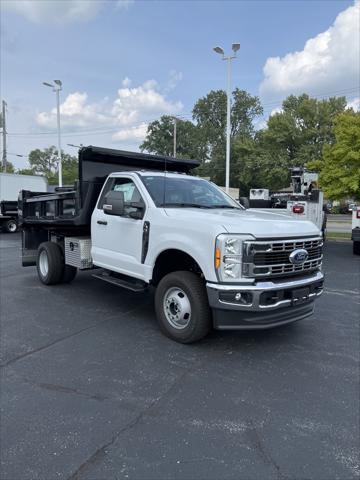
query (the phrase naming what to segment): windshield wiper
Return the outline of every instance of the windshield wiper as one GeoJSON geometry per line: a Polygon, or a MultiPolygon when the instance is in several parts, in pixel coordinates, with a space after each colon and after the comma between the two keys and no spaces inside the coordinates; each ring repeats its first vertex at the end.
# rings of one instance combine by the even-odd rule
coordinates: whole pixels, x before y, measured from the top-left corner
{"type": "Polygon", "coordinates": [[[208,208],[217,209],[240,209],[239,207],[228,205],[211,205],[213,206],[209,206],[208,208]]]}
{"type": "Polygon", "coordinates": [[[211,208],[213,207],[194,203],[164,203],[159,205],[161,206],[159,207],[167,207],[194,208],[204,208],[206,209],[211,208]]]}

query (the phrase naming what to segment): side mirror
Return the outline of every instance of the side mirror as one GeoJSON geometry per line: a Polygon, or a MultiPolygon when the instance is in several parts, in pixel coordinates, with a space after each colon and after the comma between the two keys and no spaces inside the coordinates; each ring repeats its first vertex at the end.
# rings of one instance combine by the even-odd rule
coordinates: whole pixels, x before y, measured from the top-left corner
{"type": "Polygon", "coordinates": [[[131,204],[131,207],[136,208],[136,210],[132,211],[129,212],[129,217],[137,220],[141,220],[143,218],[144,214],[144,209],[143,205],[137,205],[131,204]]]}
{"type": "Polygon", "coordinates": [[[250,207],[249,200],[247,197],[239,197],[238,203],[244,207],[246,209],[248,209],[250,207]]]}
{"type": "Polygon", "coordinates": [[[124,193],[120,191],[110,191],[105,197],[103,206],[103,210],[105,214],[111,215],[124,216],[124,193]]]}

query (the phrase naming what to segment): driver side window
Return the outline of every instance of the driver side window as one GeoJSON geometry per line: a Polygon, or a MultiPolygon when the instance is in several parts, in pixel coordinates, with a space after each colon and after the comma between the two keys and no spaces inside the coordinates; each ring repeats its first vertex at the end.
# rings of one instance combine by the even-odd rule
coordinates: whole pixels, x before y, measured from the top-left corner
{"type": "Polygon", "coordinates": [[[98,203],[98,208],[102,209],[105,202],[105,198],[107,194],[111,191],[120,191],[124,193],[125,211],[128,216],[130,211],[136,210],[136,208],[132,207],[130,203],[145,205],[140,193],[132,179],[126,178],[110,178],[107,182],[103,191],[100,199],[98,203]]]}

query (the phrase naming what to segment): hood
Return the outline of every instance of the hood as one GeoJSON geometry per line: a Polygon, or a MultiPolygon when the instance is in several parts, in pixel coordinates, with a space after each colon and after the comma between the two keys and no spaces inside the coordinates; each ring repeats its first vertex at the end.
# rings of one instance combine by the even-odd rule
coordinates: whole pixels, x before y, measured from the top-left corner
{"type": "Polygon", "coordinates": [[[199,228],[203,229],[205,225],[218,226],[224,232],[242,234],[250,234],[257,238],[279,238],[309,236],[316,236],[320,235],[320,231],[315,224],[309,221],[297,219],[289,214],[281,213],[247,210],[217,209],[219,210],[191,208],[166,208],[165,211],[168,216],[188,222],[192,221],[199,224],[199,228]]]}

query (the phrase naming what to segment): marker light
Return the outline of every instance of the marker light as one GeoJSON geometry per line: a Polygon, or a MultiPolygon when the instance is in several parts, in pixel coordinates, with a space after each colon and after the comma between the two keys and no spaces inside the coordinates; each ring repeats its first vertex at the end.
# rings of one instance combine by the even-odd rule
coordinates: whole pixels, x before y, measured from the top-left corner
{"type": "Polygon", "coordinates": [[[304,213],[304,206],[302,205],[294,205],[292,209],[293,213],[300,214],[304,213]]]}

